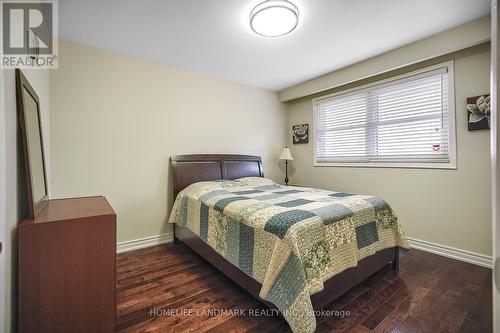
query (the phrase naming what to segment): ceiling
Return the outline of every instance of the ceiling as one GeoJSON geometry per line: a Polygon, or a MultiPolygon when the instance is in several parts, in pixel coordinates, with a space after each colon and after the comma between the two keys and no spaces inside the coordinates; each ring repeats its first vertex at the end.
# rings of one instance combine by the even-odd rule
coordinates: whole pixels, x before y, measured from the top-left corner
{"type": "Polygon", "coordinates": [[[116,51],[167,64],[210,74],[225,79],[273,90],[279,90],[360,61],[486,15],[490,12],[490,0],[291,0],[299,9],[300,20],[298,28],[290,34],[282,37],[268,38],[256,35],[249,27],[249,14],[252,8],[262,0],[91,0],[59,0],[60,36],[65,39],[109,50],[116,51]]]}

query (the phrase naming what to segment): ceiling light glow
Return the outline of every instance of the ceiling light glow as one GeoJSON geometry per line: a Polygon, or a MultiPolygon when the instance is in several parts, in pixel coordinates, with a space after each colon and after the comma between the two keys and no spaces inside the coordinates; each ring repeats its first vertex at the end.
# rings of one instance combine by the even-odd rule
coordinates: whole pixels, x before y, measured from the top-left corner
{"type": "Polygon", "coordinates": [[[285,0],[268,0],[259,4],[251,11],[250,18],[250,25],[252,30],[257,34],[268,37],[275,37],[288,34],[296,28],[298,24],[299,12],[297,7],[289,1],[285,0]]]}

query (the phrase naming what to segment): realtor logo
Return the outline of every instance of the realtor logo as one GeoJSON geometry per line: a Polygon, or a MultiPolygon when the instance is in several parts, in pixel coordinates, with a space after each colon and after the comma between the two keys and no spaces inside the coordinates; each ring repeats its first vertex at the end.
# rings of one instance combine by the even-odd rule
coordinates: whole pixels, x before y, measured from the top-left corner
{"type": "Polygon", "coordinates": [[[2,34],[2,55],[1,68],[57,68],[57,3],[55,0],[35,1],[23,1],[1,0],[2,34]]]}

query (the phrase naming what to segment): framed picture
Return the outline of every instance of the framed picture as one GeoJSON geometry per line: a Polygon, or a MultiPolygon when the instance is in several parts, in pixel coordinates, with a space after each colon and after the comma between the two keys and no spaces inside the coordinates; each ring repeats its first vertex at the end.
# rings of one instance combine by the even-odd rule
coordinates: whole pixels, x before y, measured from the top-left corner
{"type": "Polygon", "coordinates": [[[307,144],[309,140],[309,124],[300,124],[298,125],[293,125],[292,128],[293,144],[307,144]]]}
{"type": "Polygon", "coordinates": [[[20,125],[23,147],[28,202],[29,214],[29,218],[33,219],[48,205],[48,196],[46,170],[43,139],[39,104],[39,97],[26,78],[20,70],[16,68],[16,87],[17,109],[18,117],[20,125]]]}
{"type": "Polygon", "coordinates": [[[467,100],[467,108],[468,130],[471,131],[489,129],[490,115],[491,112],[490,107],[490,94],[485,94],[480,96],[468,97],[467,100]]]}

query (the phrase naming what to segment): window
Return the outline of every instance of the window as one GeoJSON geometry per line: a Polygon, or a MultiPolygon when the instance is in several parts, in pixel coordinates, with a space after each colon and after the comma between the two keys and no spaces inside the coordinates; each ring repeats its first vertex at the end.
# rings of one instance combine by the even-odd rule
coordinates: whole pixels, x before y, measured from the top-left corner
{"type": "Polygon", "coordinates": [[[447,63],[347,91],[319,98],[313,99],[315,146],[315,165],[356,166],[456,168],[455,147],[455,130],[452,62],[447,63]]]}

